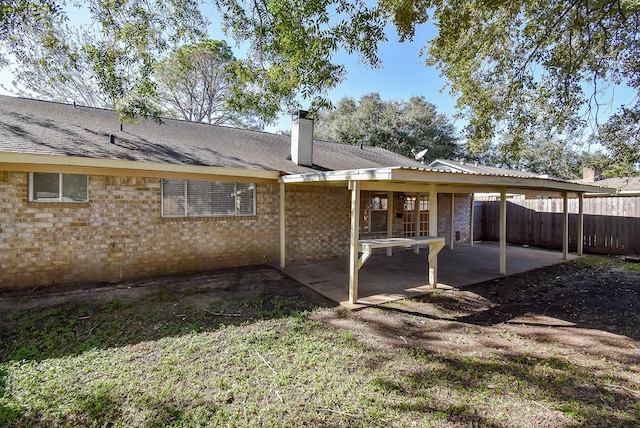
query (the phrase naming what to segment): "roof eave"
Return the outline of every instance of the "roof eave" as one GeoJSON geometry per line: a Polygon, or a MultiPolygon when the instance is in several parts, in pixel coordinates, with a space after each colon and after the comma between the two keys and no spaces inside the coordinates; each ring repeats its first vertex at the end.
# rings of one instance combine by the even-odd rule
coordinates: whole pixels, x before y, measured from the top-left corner
{"type": "Polygon", "coordinates": [[[287,184],[304,183],[326,183],[335,182],[333,183],[352,181],[359,181],[378,180],[385,181],[391,179],[392,172],[396,167],[387,167],[383,168],[374,168],[320,172],[285,175],[280,177],[280,182],[287,184]]]}
{"type": "Polygon", "coordinates": [[[602,193],[615,193],[615,189],[611,189],[556,180],[533,177],[522,177],[446,171],[434,169],[399,167],[389,167],[358,170],[338,171],[287,175],[280,178],[281,183],[303,183],[309,184],[318,183],[335,184],[352,180],[361,181],[388,181],[418,184],[425,184],[429,183],[471,186],[477,186],[479,191],[482,187],[518,189],[537,189],[583,193],[596,191],[602,193]]]}
{"type": "Polygon", "coordinates": [[[102,173],[106,175],[128,175],[157,177],[196,176],[200,175],[210,177],[218,176],[223,177],[231,177],[262,180],[277,180],[280,175],[280,171],[261,170],[238,168],[203,166],[179,164],[170,164],[151,162],[67,156],[3,152],[0,161],[0,168],[16,171],[38,172],[38,170],[50,170],[54,172],[102,173]]]}

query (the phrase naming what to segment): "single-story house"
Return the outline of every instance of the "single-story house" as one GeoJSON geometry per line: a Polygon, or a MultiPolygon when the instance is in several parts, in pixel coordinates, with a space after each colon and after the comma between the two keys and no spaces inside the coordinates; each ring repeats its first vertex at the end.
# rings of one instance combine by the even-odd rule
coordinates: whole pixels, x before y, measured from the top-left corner
{"type": "MultiPolygon", "coordinates": [[[[288,261],[350,255],[350,301],[357,301],[357,272],[371,248],[423,243],[433,250],[432,279],[435,285],[437,247],[448,241],[470,239],[472,224],[472,194],[477,191],[552,193],[567,196],[593,191],[593,186],[541,178],[441,171],[380,148],[321,141],[313,138],[313,122],[302,112],[294,119],[291,136],[167,119],[162,124],[141,120],[139,124],[121,123],[115,111],[5,96],[0,96],[0,289],[41,286],[65,283],[114,281],[136,277],[183,273],[265,263],[284,266],[288,261]]],[[[506,262],[501,252],[501,269],[506,262]]]]}
{"type": "Polygon", "coordinates": [[[590,196],[605,196],[609,197],[614,196],[620,196],[624,197],[629,196],[640,196],[640,176],[632,176],[620,177],[604,178],[602,169],[586,167],[583,170],[583,178],[580,180],[575,180],[575,182],[585,184],[596,184],[603,187],[615,189],[615,195],[608,194],[594,193],[590,196]]]}

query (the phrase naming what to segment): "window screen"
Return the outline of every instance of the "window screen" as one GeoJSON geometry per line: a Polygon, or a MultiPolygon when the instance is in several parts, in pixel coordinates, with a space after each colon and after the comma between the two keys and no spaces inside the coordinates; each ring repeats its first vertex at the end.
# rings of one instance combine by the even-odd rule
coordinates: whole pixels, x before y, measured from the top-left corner
{"type": "Polygon", "coordinates": [[[87,202],[87,175],[71,174],[62,174],[62,200],[66,202],[87,202]]]}
{"type": "Polygon", "coordinates": [[[162,195],[162,211],[164,217],[215,217],[246,216],[255,215],[255,184],[251,183],[217,182],[188,180],[163,180],[162,195]]]}
{"type": "Polygon", "coordinates": [[[88,202],[88,176],[83,174],[36,173],[30,173],[30,200],[40,202],[88,202]]]}

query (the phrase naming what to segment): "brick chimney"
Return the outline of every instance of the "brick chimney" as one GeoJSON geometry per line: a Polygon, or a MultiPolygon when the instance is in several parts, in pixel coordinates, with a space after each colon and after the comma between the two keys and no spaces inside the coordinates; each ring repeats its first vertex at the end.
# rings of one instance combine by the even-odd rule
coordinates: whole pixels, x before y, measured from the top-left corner
{"type": "Polygon", "coordinates": [[[307,118],[308,112],[300,109],[297,116],[293,119],[291,137],[291,159],[296,165],[313,166],[313,145],[314,123],[313,119],[307,118]]]}
{"type": "Polygon", "coordinates": [[[602,169],[598,168],[585,167],[584,169],[583,167],[583,182],[594,182],[600,180],[602,177],[602,169]]]}

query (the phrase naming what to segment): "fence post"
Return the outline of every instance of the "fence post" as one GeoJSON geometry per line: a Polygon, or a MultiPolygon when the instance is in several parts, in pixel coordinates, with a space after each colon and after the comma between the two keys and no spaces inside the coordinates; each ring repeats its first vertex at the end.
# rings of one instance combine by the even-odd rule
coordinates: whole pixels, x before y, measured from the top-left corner
{"type": "Polygon", "coordinates": [[[568,254],[568,196],[568,192],[563,190],[563,208],[562,231],[562,242],[563,260],[567,260],[568,254]]]}

